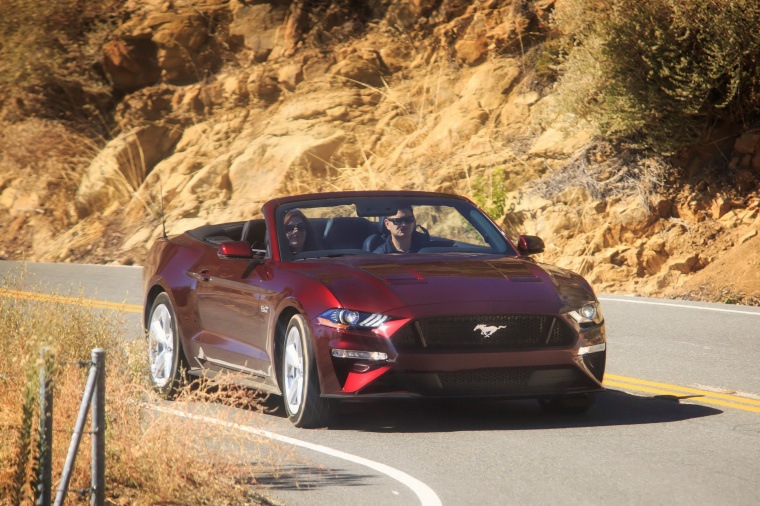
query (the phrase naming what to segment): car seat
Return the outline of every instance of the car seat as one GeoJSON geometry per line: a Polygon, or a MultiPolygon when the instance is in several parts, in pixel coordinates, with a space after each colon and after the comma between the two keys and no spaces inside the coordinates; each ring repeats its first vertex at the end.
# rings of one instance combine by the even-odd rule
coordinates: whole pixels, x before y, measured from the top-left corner
{"type": "Polygon", "coordinates": [[[249,242],[251,245],[252,249],[267,249],[266,242],[266,224],[264,219],[256,219],[245,222],[241,235],[241,240],[249,242]]]}
{"type": "Polygon", "coordinates": [[[376,224],[376,231],[365,238],[365,240],[362,249],[367,252],[372,252],[384,243],[389,233],[389,232],[385,225],[385,218],[381,216],[379,220],[376,224]]]}
{"type": "Polygon", "coordinates": [[[375,228],[373,223],[362,217],[334,217],[327,221],[323,235],[324,241],[331,249],[358,249],[362,248],[366,237],[374,232],[375,228]]]}

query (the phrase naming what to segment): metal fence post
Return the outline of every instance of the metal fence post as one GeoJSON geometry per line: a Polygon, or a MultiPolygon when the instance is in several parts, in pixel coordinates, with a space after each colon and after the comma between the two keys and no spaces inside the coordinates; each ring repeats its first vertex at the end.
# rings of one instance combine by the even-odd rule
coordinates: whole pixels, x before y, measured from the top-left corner
{"type": "Polygon", "coordinates": [[[41,362],[40,371],[40,377],[39,446],[39,469],[37,499],[37,506],[50,506],[52,497],[52,457],[53,435],[53,377],[51,367],[51,353],[49,347],[43,347],[40,351],[41,362]]]}
{"type": "Polygon", "coordinates": [[[106,352],[101,348],[92,349],[92,359],[94,366],[97,370],[97,377],[92,405],[92,426],[93,430],[92,449],[91,506],[103,506],[105,497],[105,435],[106,431],[105,404],[106,352]]]}
{"type": "Polygon", "coordinates": [[[93,395],[98,372],[93,364],[90,369],[73,435],[69,448],[60,483],[55,498],[54,505],[59,506],[63,505],[68,491],[70,478],[72,474],[77,453],[86,422],[87,414],[93,395]]]}

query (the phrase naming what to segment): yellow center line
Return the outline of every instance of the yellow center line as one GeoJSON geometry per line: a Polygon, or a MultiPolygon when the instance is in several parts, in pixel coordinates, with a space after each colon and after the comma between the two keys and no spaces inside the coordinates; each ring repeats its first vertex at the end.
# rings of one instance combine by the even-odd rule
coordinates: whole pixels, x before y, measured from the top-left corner
{"type": "MultiPolygon", "coordinates": [[[[740,396],[669,384],[606,373],[604,385],[619,388],[659,395],[671,396],[687,399],[691,401],[728,407],[756,413],[760,413],[760,401],[740,396]]],[[[76,305],[134,313],[142,313],[143,309],[141,305],[101,301],[57,295],[0,288],[0,297],[12,298],[44,302],[76,305]]]]}
{"type": "Polygon", "coordinates": [[[99,301],[81,298],[68,297],[54,294],[50,294],[35,292],[29,292],[4,288],[0,288],[0,297],[29,300],[33,301],[74,305],[80,305],[84,307],[88,307],[113,310],[135,313],[142,313],[142,306],[135,304],[118,303],[105,301],[99,301]]]}
{"type": "MultiPolygon", "coordinates": [[[[733,408],[756,413],[760,413],[760,407],[757,407],[729,402],[711,397],[705,396],[703,397],[699,396],[687,395],[684,400],[733,408]]],[[[673,391],[659,389],[642,386],[636,386],[626,383],[621,383],[604,379],[604,386],[616,387],[625,389],[650,393],[658,395],[667,395],[677,397],[673,391]]],[[[741,402],[745,402],[749,399],[738,398],[741,402]]]]}
{"type": "Polygon", "coordinates": [[[610,374],[605,374],[605,384],[611,380],[615,382],[618,386],[622,386],[630,388],[644,388],[639,385],[641,385],[660,389],[671,390],[665,393],[672,396],[674,392],[687,395],[696,395],[702,397],[706,397],[723,400],[731,402],[736,402],[760,407],[760,401],[746,397],[735,395],[669,384],[610,374]]]}
{"type": "Polygon", "coordinates": [[[760,401],[750,398],[675,385],[610,374],[605,374],[604,386],[614,387],[659,395],[670,396],[701,403],[717,405],[756,413],[760,413],[760,401]]]}

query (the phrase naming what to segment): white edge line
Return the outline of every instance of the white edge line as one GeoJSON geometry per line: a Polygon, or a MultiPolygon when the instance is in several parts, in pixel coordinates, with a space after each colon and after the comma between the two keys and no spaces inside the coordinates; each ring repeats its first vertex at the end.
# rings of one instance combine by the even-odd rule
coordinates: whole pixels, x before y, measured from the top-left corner
{"type": "Polygon", "coordinates": [[[740,314],[760,316],[760,312],[756,312],[719,308],[686,305],[671,303],[667,303],[650,301],[634,300],[603,297],[598,297],[599,301],[616,302],[622,302],[640,304],[655,305],[679,308],[684,309],[692,309],[740,314]]]}
{"type": "Polygon", "coordinates": [[[415,493],[423,506],[442,506],[441,500],[431,488],[415,478],[390,466],[324,446],[311,443],[233,422],[226,422],[215,418],[190,414],[179,410],[150,405],[142,403],[143,407],[184,418],[197,420],[234,429],[312,450],[368,467],[389,477],[405,485],[415,493]]]}

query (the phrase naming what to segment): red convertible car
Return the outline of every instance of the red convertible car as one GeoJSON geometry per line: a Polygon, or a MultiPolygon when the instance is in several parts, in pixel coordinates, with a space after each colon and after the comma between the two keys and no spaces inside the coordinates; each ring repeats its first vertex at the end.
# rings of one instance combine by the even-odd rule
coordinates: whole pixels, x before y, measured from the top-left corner
{"type": "Polygon", "coordinates": [[[606,353],[606,338],[602,313],[592,288],[579,274],[536,262],[529,255],[544,251],[539,237],[522,235],[514,244],[472,201],[438,192],[333,192],[271,199],[262,208],[263,218],[200,227],[154,243],[144,270],[144,320],[148,336],[150,371],[156,390],[170,399],[188,377],[228,374],[241,384],[282,396],[287,415],[297,427],[326,426],[341,401],[398,397],[535,398],[548,411],[585,412],[602,386],[606,353]]]}

